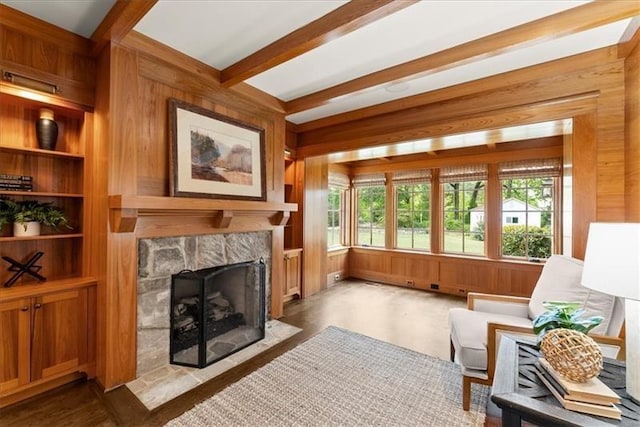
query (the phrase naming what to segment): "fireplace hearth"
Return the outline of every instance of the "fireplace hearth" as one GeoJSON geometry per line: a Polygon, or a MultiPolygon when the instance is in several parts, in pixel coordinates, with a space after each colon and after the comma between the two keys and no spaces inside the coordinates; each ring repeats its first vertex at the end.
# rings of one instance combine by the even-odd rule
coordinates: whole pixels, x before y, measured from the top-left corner
{"type": "Polygon", "coordinates": [[[263,260],[214,267],[196,271],[184,270],[172,276],[170,310],[170,363],[179,365],[203,368],[232,354],[264,338],[265,312],[265,266],[263,260]]]}

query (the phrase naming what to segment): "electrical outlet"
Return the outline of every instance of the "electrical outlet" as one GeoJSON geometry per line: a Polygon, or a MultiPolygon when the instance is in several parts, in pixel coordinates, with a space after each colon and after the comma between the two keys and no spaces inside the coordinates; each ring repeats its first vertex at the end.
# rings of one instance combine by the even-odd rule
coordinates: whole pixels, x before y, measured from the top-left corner
{"type": "Polygon", "coordinates": [[[415,284],[413,280],[407,280],[406,283],[407,286],[414,286],[414,284],[415,284]]]}
{"type": "Polygon", "coordinates": [[[431,283],[430,288],[430,289],[435,290],[439,290],[439,284],[431,283]]]}

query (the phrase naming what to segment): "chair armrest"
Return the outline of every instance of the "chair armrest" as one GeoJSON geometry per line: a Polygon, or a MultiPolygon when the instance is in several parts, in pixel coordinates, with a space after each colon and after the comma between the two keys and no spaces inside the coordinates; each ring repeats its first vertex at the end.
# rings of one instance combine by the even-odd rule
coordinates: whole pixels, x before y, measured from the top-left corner
{"type": "Polygon", "coordinates": [[[534,342],[536,339],[536,335],[531,327],[518,326],[489,322],[487,326],[487,368],[489,379],[492,380],[495,370],[495,365],[498,352],[501,335],[505,334],[512,335],[517,335],[529,338],[534,342]]]}
{"type": "Polygon", "coordinates": [[[479,293],[468,293],[467,298],[467,309],[474,311],[479,311],[491,313],[502,314],[525,318],[528,317],[528,310],[529,298],[479,293]]]}

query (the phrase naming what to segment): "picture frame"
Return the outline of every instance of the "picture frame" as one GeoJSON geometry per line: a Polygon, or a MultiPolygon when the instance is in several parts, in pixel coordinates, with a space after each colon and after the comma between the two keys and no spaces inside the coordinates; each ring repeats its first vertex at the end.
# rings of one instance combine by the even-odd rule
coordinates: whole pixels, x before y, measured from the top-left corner
{"type": "Polygon", "coordinates": [[[264,129],[177,99],[170,98],[168,102],[171,152],[170,157],[170,196],[177,197],[238,199],[266,201],[265,162],[265,146],[264,129]]]}

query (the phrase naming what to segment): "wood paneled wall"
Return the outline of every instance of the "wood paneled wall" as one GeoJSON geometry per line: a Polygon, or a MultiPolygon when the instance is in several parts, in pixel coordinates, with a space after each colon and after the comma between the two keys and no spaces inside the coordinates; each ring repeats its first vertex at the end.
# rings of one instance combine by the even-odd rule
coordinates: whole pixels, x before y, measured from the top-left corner
{"type": "Polygon", "coordinates": [[[94,90],[96,71],[95,60],[90,53],[90,41],[79,36],[34,18],[4,5],[0,5],[0,68],[4,71],[8,71],[47,82],[55,83],[59,86],[60,94],[52,97],[71,101],[90,107],[94,106],[94,90]]]}
{"type": "Polygon", "coordinates": [[[329,251],[327,257],[327,285],[330,285],[338,281],[342,280],[351,276],[349,266],[350,249],[348,248],[329,251]]]}
{"type": "Polygon", "coordinates": [[[463,296],[468,292],[484,292],[507,295],[530,296],[542,268],[542,264],[510,261],[509,262],[477,258],[431,255],[405,251],[363,248],[352,248],[350,252],[350,276],[357,278],[463,296]]]}
{"type": "MultiPolygon", "coordinates": [[[[169,153],[168,98],[176,98],[265,129],[266,176],[267,202],[284,202],[284,161],[285,121],[283,115],[220,86],[215,70],[133,32],[119,44],[111,44],[102,51],[97,93],[95,167],[103,178],[98,187],[94,209],[108,212],[106,197],[110,195],[138,195],[169,196],[169,153]]],[[[95,275],[100,279],[99,308],[99,323],[103,332],[99,338],[98,377],[104,387],[110,389],[136,377],[137,238],[186,234],[207,234],[265,229],[265,223],[235,220],[233,229],[215,229],[208,218],[161,217],[143,217],[133,233],[104,233],[103,242],[107,250],[105,263],[95,263],[95,275]]],[[[282,290],[283,268],[280,262],[271,262],[271,276],[272,292],[271,311],[273,318],[282,316],[282,290]]],[[[272,260],[282,260],[284,235],[282,227],[267,226],[272,231],[272,260]]]]}
{"type": "Polygon", "coordinates": [[[635,43],[635,47],[625,61],[625,175],[625,220],[631,222],[640,222],[640,42],[637,41],[640,36],[636,36],[635,43]]]}

